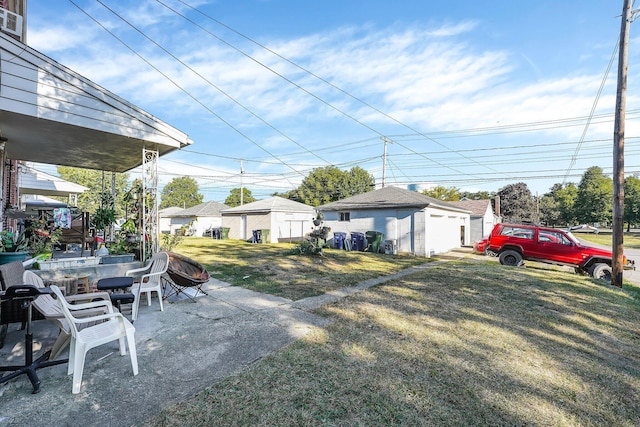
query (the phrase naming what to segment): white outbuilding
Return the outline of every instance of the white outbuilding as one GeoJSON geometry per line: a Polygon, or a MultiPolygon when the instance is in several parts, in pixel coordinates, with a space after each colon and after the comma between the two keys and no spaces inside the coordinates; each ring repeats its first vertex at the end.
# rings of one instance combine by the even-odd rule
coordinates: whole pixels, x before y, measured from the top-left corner
{"type": "Polygon", "coordinates": [[[339,232],[348,233],[364,233],[371,231],[382,232],[385,243],[385,249],[400,253],[410,253],[419,256],[430,256],[469,244],[470,240],[470,211],[449,203],[426,196],[417,192],[395,187],[385,187],[380,189],[364,193],[318,207],[324,218],[324,226],[330,227],[332,233],[339,232]]]}

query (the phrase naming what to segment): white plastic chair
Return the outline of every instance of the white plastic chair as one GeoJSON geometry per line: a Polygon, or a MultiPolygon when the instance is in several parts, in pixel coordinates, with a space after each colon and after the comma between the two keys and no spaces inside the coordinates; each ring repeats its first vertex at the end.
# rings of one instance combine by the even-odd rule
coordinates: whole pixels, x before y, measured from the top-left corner
{"type": "Polygon", "coordinates": [[[68,304],[58,286],[52,285],[51,288],[57,297],[57,301],[71,327],[71,342],[69,355],[68,374],[73,374],[72,394],[78,394],[80,390],[86,354],[92,348],[117,340],[119,344],[120,355],[126,355],[125,337],[128,345],[134,376],[138,374],[137,356],[134,336],[135,332],[134,326],[119,312],[114,312],[111,302],[102,300],[79,304],[68,304]],[[109,312],[97,316],[85,317],[77,317],[73,314],[80,310],[103,307],[109,312]],[[80,329],[80,325],[97,321],[103,321],[80,329]]]}
{"type": "Polygon", "coordinates": [[[156,292],[158,296],[161,311],[163,311],[163,306],[162,283],[161,279],[162,275],[166,273],[169,263],[169,255],[165,252],[159,252],[153,256],[145,267],[130,270],[125,273],[125,276],[135,276],[134,283],[132,287],[132,292],[135,298],[132,309],[132,319],[134,322],[137,318],[140,300],[143,293],[147,295],[147,305],[151,306],[151,298],[152,292],[156,292]]]}
{"type": "MultiPolygon", "coordinates": [[[[60,332],[52,348],[49,356],[49,360],[53,360],[65,349],[71,338],[71,326],[66,320],[62,310],[56,300],[51,295],[41,295],[31,303],[46,319],[52,321],[60,328],[60,332]]],[[[66,302],[102,300],[110,301],[110,297],[108,293],[104,292],[95,292],[93,293],[65,296],[66,302]]],[[[39,288],[45,288],[42,278],[32,271],[27,270],[23,272],[23,283],[33,285],[39,288]]],[[[81,315],[85,317],[107,313],[105,307],[90,309],[78,312],[77,316],[81,315]]]]}

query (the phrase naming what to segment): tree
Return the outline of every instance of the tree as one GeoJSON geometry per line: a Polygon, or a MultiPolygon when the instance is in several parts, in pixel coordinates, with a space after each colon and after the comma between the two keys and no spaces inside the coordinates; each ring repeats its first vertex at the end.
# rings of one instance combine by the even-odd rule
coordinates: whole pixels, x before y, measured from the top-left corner
{"type": "Polygon", "coordinates": [[[632,224],[636,224],[640,222],[640,178],[637,176],[630,176],[625,179],[624,184],[625,199],[624,206],[624,219],[627,223],[627,232],[630,231],[632,224]]]}
{"type": "MultiPolygon", "coordinates": [[[[83,211],[89,212],[93,215],[97,209],[101,207],[101,203],[103,191],[111,195],[112,173],[96,170],[62,166],[57,166],[58,173],[62,179],[87,187],[89,189],[78,196],[78,208],[83,211]]],[[[115,173],[115,210],[116,216],[122,216],[124,213],[124,204],[122,200],[128,188],[129,173],[115,173]]]]}
{"type": "Polygon", "coordinates": [[[424,190],[423,194],[436,199],[444,201],[459,201],[461,198],[461,194],[459,188],[453,187],[436,186],[428,190],[424,190]]]}
{"type": "Polygon", "coordinates": [[[604,175],[600,167],[594,166],[586,170],[578,186],[578,192],[575,207],[576,218],[581,223],[607,223],[611,222],[612,215],[613,183],[611,179],[604,175]]]}
{"type": "Polygon", "coordinates": [[[347,172],[341,170],[334,166],[326,166],[328,167],[314,169],[303,181],[296,191],[300,202],[304,203],[311,206],[317,206],[335,201],[355,195],[370,191],[374,188],[375,184],[374,178],[362,168],[356,166],[347,172]]]}
{"type": "Polygon", "coordinates": [[[199,190],[196,180],[190,177],[179,177],[171,180],[162,190],[160,208],[163,208],[175,206],[185,208],[193,207],[203,202],[203,195],[199,194],[199,190]]]}
{"type": "Polygon", "coordinates": [[[539,220],[535,201],[530,191],[525,183],[517,183],[505,186],[499,191],[501,214],[505,221],[514,222],[519,222],[523,221],[532,222],[536,222],[539,220]]]}
{"type": "Polygon", "coordinates": [[[557,183],[552,186],[549,193],[542,196],[540,205],[540,209],[543,221],[549,225],[554,225],[558,224],[571,225],[576,223],[575,207],[578,191],[577,187],[572,183],[563,184],[557,183]]]}
{"type": "MultiPolygon", "coordinates": [[[[224,205],[225,204],[231,207],[241,206],[241,188],[234,188],[230,191],[230,195],[225,199],[224,205]]],[[[251,191],[244,186],[242,189],[242,200],[243,204],[250,203],[256,201],[256,200],[252,195],[251,191]]]]}

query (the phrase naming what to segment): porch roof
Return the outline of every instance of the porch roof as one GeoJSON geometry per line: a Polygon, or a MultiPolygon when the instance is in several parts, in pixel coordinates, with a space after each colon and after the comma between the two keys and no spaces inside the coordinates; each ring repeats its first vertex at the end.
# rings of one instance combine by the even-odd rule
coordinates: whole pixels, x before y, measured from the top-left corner
{"type": "Polygon", "coordinates": [[[193,143],[187,135],[30,47],[0,32],[0,136],[6,139],[4,148],[9,159],[118,172],[125,172],[142,164],[142,149],[157,151],[160,156],[193,143]]]}

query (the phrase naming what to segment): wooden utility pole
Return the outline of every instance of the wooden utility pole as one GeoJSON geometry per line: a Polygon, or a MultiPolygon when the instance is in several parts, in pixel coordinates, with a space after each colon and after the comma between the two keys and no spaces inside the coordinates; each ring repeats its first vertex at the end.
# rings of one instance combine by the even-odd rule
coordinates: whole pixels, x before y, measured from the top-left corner
{"type": "Polygon", "coordinates": [[[614,134],[613,161],[613,213],[612,236],[612,276],[611,284],[618,287],[622,287],[623,277],[623,261],[624,247],[623,242],[624,220],[624,137],[628,57],[628,51],[629,29],[631,17],[631,0],[624,0],[621,22],[618,69],[618,77],[614,134]]]}
{"type": "Polygon", "coordinates": [[[387,157],[387,145],[390,140],[386,137],[384,136],[380,138],[382,139],[384,144],[383,161],[382,182],[382,188],[386,187],[385,186],[386,169],[387,157]]]}

